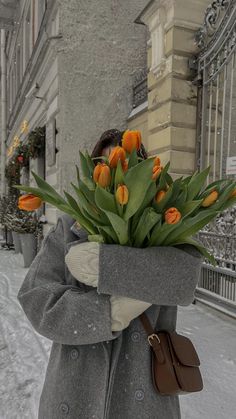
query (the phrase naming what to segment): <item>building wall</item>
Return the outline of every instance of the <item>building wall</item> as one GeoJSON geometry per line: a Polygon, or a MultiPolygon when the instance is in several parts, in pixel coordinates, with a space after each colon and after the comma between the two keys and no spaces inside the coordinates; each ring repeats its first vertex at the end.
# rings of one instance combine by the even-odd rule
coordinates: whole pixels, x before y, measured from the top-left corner
{"type": "MultiPolygon", "coordinates": [[[[33,0],[22,0],[19,4],[19,8],[16,12],[15,22],[13,30],[8,33],[7,46],[7,57],[8,111],[8,148],[12,143],[16,134],[23,142],[27,140],[27,132],[21,134],[21,126],[23,119],[28,122],[29,131],[39,126],[43,126],[53,117],[58,118],[58,64],[57,53],[55,46],[57,39],[52,39],[47,42],[47,37],[57,36],[59,31],[59,16],[57,4],[56,0],[47,0],[47,9],[42,8],[43,1],[35,1],[34,12],[33,9],[33,0]],[[25,97],[35,83],[38,83],[39,89],[35,94],[43,99],[37,98],[33,95],[27,98],[25,97]],[[17,50],[20,49],[20,65],[17,60],[17,50]],[[41,10],[37,10],[37,4],[41,6],[41,10]]],[[[44,173],[44,166],[45,164],[46,179],[51,185],[58,188],[58,182],[56,174],[59,162],[57,158],[55,165],[49,167],[46,156],[45,160],[41,158],[30,161],[30,171],[33,170],[43,177],[44,173]]],[[[22,169],[21,183],[33,185],[34,181],[33,176],[22,169]]],[[[48,204],[45,212],[50,216],[52,210],[48,204]]]]}
{"type": "MultiPolygon", "coordinates": [[[[79,149],[91,151],[104,130],[111,128],[126,129],[127,119],[132,110],[133,83],[137,72],[146,67],[146,55],[147,27],[133,23],[135,18],[147,4],[147,0],[130,1],[122,2],[118,0],[96,2],[95,0],[83,1],[72,0],[68,3],[61,0],[48,0],[46,14],[37,33],[36,24],[32,24],[33,14],[33,0],[22,0],[16,16],[14,30],[9,32],[7,45],[8,63],[8,127],[8,148],[17,134],[21,140],[25,141],[27,133],[19,134],[22,121],[27,120],[30,130],[38,126],[46,124],[54,117],[56,121],[56,157],[54,165],[49,165],[46,155],[45,180],[62,193],[64,188],[71,191],[70,183],[75,177],[74,163],[78,163],[79,149]],[[38,99],[32,96],[26,100],[25,96],[35,83],[39,84],[37,95],[45,99],[38,99]],[[21,49],[22,53],[17,60],[17,48],[21,49]],[[47,37],[57,37],[47,42],[47,37]],[[21,68],[19,75],[15,69],[21,68]]],[[[48,221],[45,231],[55,222],[60,212],[46,204],[46,217],[48,221]]],[[[30,169],[42,175],[42,160],[31,160],[30,169]]],[[[31,175],[29,180],[30,186],[35,183],[31,175]]]]}
{"type": "Polygon", "coordinates": [[[145,26],[134,24],[135,18],[147,3],[147,1],[141,0],[136,1],[128,0],[124,2],[117,0],[108,1],[100,0],[81,1],[73,0],[69,3],[59,0],[60,19],[60,32],[64,37],[58,44],[59,98],[60,118],[58,125],[60,136],[60,150],[58,154],[60,159],[60,165],[59,182],[61,190],[65,188],[69,189],[70,181],[76,176],[72,163],[78,163],[79,149],[91,151],[96,142],[104,131],[111,128],[125,129],[127,125],[127,119],[132,110],[132,88],[135,73],[146,66],[146,52],[147,30],[145,26]]]}

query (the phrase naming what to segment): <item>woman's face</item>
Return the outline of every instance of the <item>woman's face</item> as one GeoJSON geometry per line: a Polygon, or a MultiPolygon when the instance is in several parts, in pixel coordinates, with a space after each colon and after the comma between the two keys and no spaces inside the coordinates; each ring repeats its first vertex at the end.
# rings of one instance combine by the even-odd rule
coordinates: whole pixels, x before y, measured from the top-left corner
{"type": "Polygon", "coordinates": [[[102,156],[104,156],[108,157],[110,154],[112,150],[115,146],[111,145],[110,146],[106,146],[108,147],[103,148],[102,152],[102,156]]]}

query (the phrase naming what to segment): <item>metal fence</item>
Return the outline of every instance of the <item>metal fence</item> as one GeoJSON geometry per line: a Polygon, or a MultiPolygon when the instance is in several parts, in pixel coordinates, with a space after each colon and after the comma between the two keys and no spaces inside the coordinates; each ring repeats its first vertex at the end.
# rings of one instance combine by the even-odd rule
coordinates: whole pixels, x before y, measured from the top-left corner
{"type": "MultiPolygon", "coordinates": [[[[200,53],[197,59],[198,65],[198,89],[199,108],[197,136],[197,168],[201,170],[211,165],[211,169],[207,181],[209,183],[221,178],[236,178],[235,168],[229,166],[230,160],[234,159],[236,168],[236,32],[236,0],[215,0],[207,8],[203,25],[196,35],[196,40],[200,49],[200,53]]],[[[198,286],[197,295],[211,303],[216,303],[236,314],[236,207],[225,211],[217,217],[216,221],[209,224],[198,234],[198,239],[214,256],[218,265],[215,267],[206,262],[203,264],[201,277],[198,286]]]]}
{"type": "MultiPolygon", "coordinates": [[[[202,169],[210,165],[212,169],[208,179],[208,183],[226,175],[226,169],[227,157],[236,156],[236,61],[235,57],[236,51],[236,0],[215,0],[207,9],[203,27],[198,31],[196,39],[200,48],[201,52],[198,58],[198,78],[201,82],[199,92],[201,100],[201,111],[199,117],[198,158],[198,166],[202,169]]],[[[233,173],[232,178],[236,177],[233,173]]],[[[229,172],[228,177],[231,176],[229,172]]]]}
{"type": "Polygon", "coordinates": [[[198,284],[198,289],[196,294],[202,298],[211,302],[215,301],[218,305],[223,306],[232,312],[236,315],[236,208],[234,207],[218,215],[215,221],[209,224],[199,232],[196,238],[213,254],[217,262],[217,266],[210,265],[207,261],[203,263],[200,280],[198,284]]]}

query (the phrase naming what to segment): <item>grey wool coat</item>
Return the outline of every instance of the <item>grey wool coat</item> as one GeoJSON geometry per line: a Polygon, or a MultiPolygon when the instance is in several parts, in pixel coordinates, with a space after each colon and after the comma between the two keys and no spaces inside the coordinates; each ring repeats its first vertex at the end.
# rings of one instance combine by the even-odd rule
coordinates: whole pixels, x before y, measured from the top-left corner
{"type": "Polygon", "coordinates": [[[45,236],[40,250],[33,261],[19,290],[17,297],[27,317],[37,332],[53,341],[40,401],[38,419],[180,419],[179,396],[162,396],[156,393],[152,384],[150,364],[150,349],[145,332],[139,318],[134,319],[127,328],[120,332],[111,332],[111,316],[110,295],[120,295],[153,303],[146,311],[153,326],[161,329],[176,330],[177,305],[187,306],[194,300],[194,292],[200,275],[202,255],[192,245],[182,245],[182,248],[168,247],[156,247],[145,249],[130,248],[125,246],[100,244],[99,252],[99,279],[97,288],[87,286],[77,281],[70,273],[65,263],[65,255],[71,246],[88,240],[85,230],[75,228],[75,220],[67,215],[63,215],[45,236]]]}

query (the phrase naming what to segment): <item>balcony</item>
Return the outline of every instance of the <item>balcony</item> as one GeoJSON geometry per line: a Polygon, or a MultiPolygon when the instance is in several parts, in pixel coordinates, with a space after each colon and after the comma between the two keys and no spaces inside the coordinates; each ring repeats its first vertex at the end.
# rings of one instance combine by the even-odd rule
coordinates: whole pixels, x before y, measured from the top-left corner
{"type": "Polygon", "coordinates": [[[133,88],[133,108],[135,108],[147,101],[148,94],[147,75],[147,69],[144,69],[137,75],[134,81],[133,88]]]}
{"type": "Polygon", "coordinates": [[[14,20],[15,14],[19,1],[20,0],[0,0],[0,29],[12,30],[14,25],[14,20]]]}

